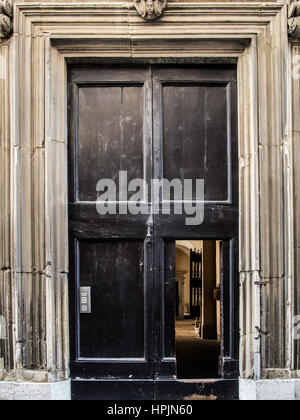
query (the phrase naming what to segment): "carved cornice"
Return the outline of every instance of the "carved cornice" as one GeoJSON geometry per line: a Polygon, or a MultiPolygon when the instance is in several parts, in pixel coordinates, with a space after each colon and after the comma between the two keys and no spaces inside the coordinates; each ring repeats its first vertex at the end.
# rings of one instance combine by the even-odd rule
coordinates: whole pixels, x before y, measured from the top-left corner
{"type": "Polygon", "coordinates": [[[163,13],[167,6],[168,0],[134,0],[134,3],[138,13],[142,18],[148,21],[152,21],[156,20],[161,17],[163,13]]]}
{"type": "Polygon", "coordinates": [[[300,39],[300,1],[298,0],[294,0],[296,1],[292,1],[289,7],[288,14],[288,31],[289,37],[297,39],[300,39]]]}
{"type": "Polygon", "coordinates": [[[13,7],[12,0],[0,0],[0,39],[3,38],[7,37],[11,34],[12,30],[12,25],[13,7]]]}

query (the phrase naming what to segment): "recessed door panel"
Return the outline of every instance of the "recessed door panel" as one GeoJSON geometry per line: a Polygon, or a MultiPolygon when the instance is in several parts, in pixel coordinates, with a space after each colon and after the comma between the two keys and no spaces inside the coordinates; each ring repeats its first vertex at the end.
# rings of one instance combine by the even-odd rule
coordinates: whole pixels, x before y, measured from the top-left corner
{"type": "Polygon", "coordinates": [[[79,358],[84,359],[145,358],[145,306],[144,255],[144,245],[142,241],[115,241],[99,242],[79,241],[77,247],[79,270],[79,287],[91,287],[91,314],[78,314],[80,334],[79,339],[79,358]]]}
{"type": "MultiPolygon", "coordinates": [[[[155,150],[154,169],[155,178],[166,179],[171,182],[177,179],[181,180],[182,191],[175,196],[171,188],[171,194],[162,194],[162,198],[172,205],[172,201],[182,204],[182,211],[165,214],[161,211],[155,218],[154,228],[159,236],[176,239],[180,238],[214,236],[217,231],[223,235],[230,237],[238,231],[238,154],[236,109],[237,105],[236,76],[236,69],[230,66],[221,70],[215,66],[173,67],[166,66],[153,68],[153,92],[154,146],[155,150]],[[199,221],[187,222],[187,211],[191,198],[199,203],[204,203],[198,214],[204,214],[204,218],[198,217],[199,221]],[[197,179],[204,184],[204,194],[196,186],[197,179]],[[184,183],[192,180],[192,191],[187,190],[184,183]]],[[[196,220],[196,211],[193,216],[196,220]]],[[[160,206],[166,206],[166,202],[160,206]]]]}
{"type": "MultiPolygon", "coordinates": [[[[163,110],[162,109],[163,125],[163,177],[169,180],[178,178],[182,180],[187,179],[205,179],[205,200],[222,202],[230,199],[230,192],[227,187],[231,174],[231,169],[229,165],[230,155],[230,127],[228,127],[228,90],[225,84],[202,84],[192,83],[184,85],[176,84],[172,85],[167,84],[162,86],[163,110]]],[[[196,199],[194,191],[193,198],[196,199]]]]}
{"type": "Polygon", "coordinates": [[[78,166],[77,170],[78,196],[78,201],[95,201],[97,197],[96,188],[97,182],[102,179],[110,179],[118,183],[119,171],[127,171],[129,179],[144,178],[144,147],[143,143],[144,121],[144,85],[134,86],[82,86],[78,86],[78,137],[77,152],[78,166]]]}

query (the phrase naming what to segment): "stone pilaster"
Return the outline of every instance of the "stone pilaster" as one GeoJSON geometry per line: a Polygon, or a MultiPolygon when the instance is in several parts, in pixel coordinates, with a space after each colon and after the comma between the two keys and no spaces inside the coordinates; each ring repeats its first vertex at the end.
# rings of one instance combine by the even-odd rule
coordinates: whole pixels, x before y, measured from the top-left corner
{"type": "MultiPolygon", "coordinates": [[[[300,122],[299,118],[300,112],[300,39],[298,40],[292,40],[291,45],[292,77],[292,129],[293,151],[293,173],[294,181],[293,185],[294,201],[294,206],[293,210],[294,216],[294,259],[295,263],[294,270],[294,293],[293,297],[294,311],[295,318],[293,328],[297,327],[295,323],[299,322],[300,308],[300,222],[299,218],[300,210],[300,194],[299,190],[300,180],[300,122]]],[[[295,369],[298,373],[299,377],[300,367],[300,339],[294,339],[294,357],[295,369]]]]}
{"type": "Polygon", "coordinates": [[[11,219],[11,152],[10,142],[11,138],[10,131],[11,127],[10,122],[10,107],[11,103],[10,90],[10,49],[8,44],[1,44],[0,47],[0,315],[1,319],[0,352],[0,381],[5,376],[5,372],[9,372],[15,369],[15,351],[14,328],[16,318],[13,303],[15,297],[13,290],[14,278],[12,266],[11,219]]]}

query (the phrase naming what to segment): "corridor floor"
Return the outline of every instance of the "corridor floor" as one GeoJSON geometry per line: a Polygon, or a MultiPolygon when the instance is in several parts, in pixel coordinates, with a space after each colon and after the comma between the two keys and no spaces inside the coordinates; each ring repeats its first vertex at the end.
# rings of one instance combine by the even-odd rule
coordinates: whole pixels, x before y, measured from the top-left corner
{"type": "Polygon", "coordinates": [[[194,328],[195,321],[193,320],[176,321],[176,341],[177,363],[177,379],[209,379],[218,378],[218,360],[220,353],[220,344],[218,341],[208,340],[202,340],[197,334],[194,328]]]}

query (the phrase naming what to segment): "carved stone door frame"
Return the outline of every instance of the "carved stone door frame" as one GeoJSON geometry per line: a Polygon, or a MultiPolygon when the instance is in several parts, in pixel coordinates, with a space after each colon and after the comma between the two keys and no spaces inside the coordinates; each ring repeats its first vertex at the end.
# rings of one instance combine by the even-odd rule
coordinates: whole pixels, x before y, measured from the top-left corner
{"type": "Polygon", "coordinates": [[[13,315],[8,327],[13,357],[5,357],[5,369],[16,378],[51,383],[69,379],[68,265],[67,106],[67,61],[123,61],[127,62],[187,60],[202,63],[238,62],[240,193],[240,305],[241,319],[240,374],[243,379],[271,378],[293,369],[293,342],[291,330],[293,307],[288,305],[275,315],[276,305],[270,309],[269,300],[286,301],[293,293],[292,270],[292,175],[290,103],[287,94],[291,80],[288,60],[290,55],[287,31],[287,9],[285,2],[259,3],[225,3],[171,2],[160,20],[154,23],[144,21],[137,14],[133,2],[107,2],[87,3],[83,2],[53,3],[45,1],[41,3],[15,3],[14,34],[10,41],[0,46],[1,55],[5,56],[9,83],[3,86],[10,108],[0,110],[0,119],[9,129],[6,134],[9,150],[6,156],[10,160],[11,178],[8,182],[11,202],[11,231],[4,247],[12,257],[8,274],[12,290],[8,305],[13,315]],[[286,326],[285,332],[275,332],[279,323],[286,326]],[[267,351],[271,346],[276,346],[277,357],[267,351]],[[273,279],[283,279],[279,286],[273,279]]]}

